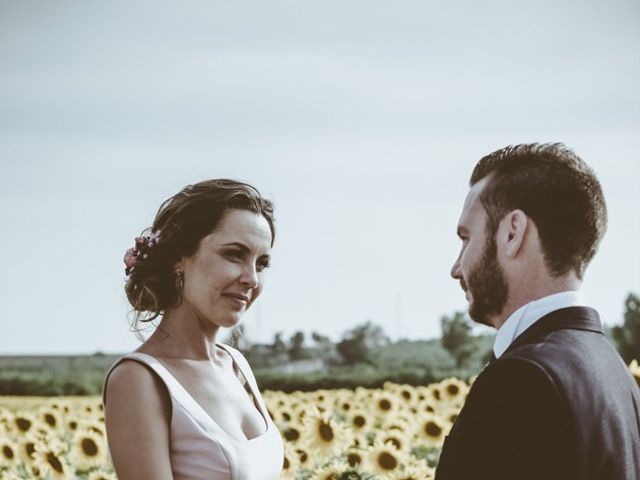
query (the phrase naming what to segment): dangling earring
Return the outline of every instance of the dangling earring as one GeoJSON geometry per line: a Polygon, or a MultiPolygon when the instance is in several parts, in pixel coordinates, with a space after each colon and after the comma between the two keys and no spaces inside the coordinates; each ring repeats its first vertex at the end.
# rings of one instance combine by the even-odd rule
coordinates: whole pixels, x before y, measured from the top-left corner
{"type": "Polygon", "coordinates": [[[181,293],[184,287],[184,272],[181,270],[177,269],[176,272],[175,286],[177,291],[181,293]]]}

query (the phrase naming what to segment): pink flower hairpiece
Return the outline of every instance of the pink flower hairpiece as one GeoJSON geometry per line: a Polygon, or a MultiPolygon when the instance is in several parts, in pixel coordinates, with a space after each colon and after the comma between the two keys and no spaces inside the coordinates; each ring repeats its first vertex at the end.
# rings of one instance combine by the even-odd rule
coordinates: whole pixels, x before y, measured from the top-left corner
{"type": "Polygon", "coordinates": [[[133,272],[134,268],[138,265],[140,261],[148,258],[150,250],[158,243],[159,235],[159,231],[157,232],[153,232],[147,235],[135,238],[135,246],[127,250],[124,257],[125,269],[125,273],[128,277],[133,272]]]}

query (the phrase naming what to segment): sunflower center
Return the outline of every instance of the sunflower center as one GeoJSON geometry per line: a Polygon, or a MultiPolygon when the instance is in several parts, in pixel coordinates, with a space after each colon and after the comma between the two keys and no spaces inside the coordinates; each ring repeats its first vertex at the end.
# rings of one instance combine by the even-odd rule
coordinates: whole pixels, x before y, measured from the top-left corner
{"type": "Polygon", "coordinates": [[[456,385],[449,385],[447,389],[449,394],[453,395],[457,395],[459,391],[459,387],[456,385]]]}
{"type": "Polygon", "coordinates": [[[347,460],[348,464],[352,467],[354,467],[362,462],[362,458],[360,454],[353,452],[352,452],[347,455],[347,460]]]}
{"type": "Polygon", "coordinates": [[[402,397],[406,400],[410,400],[411,398],[411,393],[409,391],[405,390],[404,389],[401,393],[402,397]]]}
{"type": "Polygon", "coordinates": [[[56,419],[52,414],[48,413],[44,415],[44,419],[47,424],[52,427],[55,427],[57,422],[56,423],[56,419]]]}
{"type": "Polygon", "coordinates": [[[9,460],[13,460],[14,456],[15,456],[13,451],[9,446],[5,445],[3,448],[3,456],[9,460]]]}
{"type": "Polygon", "coordinates": [[[75,421],[70,421],[68,424],[69,429],[72,430],[76,430],[77,428],[77,422],[75,421]]]}
{"type": "Polygon", "coordinates": [[[29,457],[33,459],[34,458],[35,450],[35,443],[33,442],[29,442],[25,444],[25,450],[28,456],[29,457]]]}
{"type": "Polygon", "coordinates": [[[382,452],[378,457],[378,463],[381,468],[385,470],[393,470],[398,467],[398,462],[394,455],[387,452],[382,452]]]}
{"type": "Polygon", "coordinates": [[[358,415],[353,418],[353,424],[357,427],[361,428],[362,427],[366,424],[366,421],[363,415],[358,415]]]}
{"type": "Polygon", "coordinates": [[[96,444],[93,439],[87,438],[83,438],[81,442],[81,447],[85,455],[89,456],[93,456],[97,455],[98,451],[98,448],[96,444]]]}
{"type": "Polygon", "coordinates": [[[319,427],[318,431],[320,436],[324,441],[329,442],[333,440],[334,439],[334,435],[333,430],[330,425],[326,424],[327,423],[322,422],[319,427]]]}
{"type": "Polygon", "coordinates": [[[291,420],[291,416],[288,412],[284,412],[282,413],[282,417],[285,421],[289,422],[291,420]]]}
{"type": "Polygon", "coordinates": [[[433,396],[436,400],[440,400],[441,399],[441,395],[439,390],[435,389],[433,391],[433,396]]]}
{"type": "Polygon", "coordinates": [[[24,432],[28,431],[31,427],[32,424],[30,420],[20,417],[19,416],[16,420],[16,424],[19,429],[23,432],[24,432]]]}
{"type": "Polygon", "coordinates": [[[283,469],[286,470],[287,470],[291,467],[290,462],[286,456],[284,458],[283,465],[283,469]]]}
{"type": "Polygon", "coordinates": [[[285,439],[288,441],[295,441],[299,439],[300,435],[300,433],[297,429],[293,428],[288,428],[284,433],[285,439]]]}
{"type": "Polygon", "coordinates": [[[425,426],[425,432],[430,436],[434,437],[438,437],[442,433],[442,429],[436,424],[433,422],[428,422],[425,426]]]}
{"type": "Polygon", "coordinates": [[[52,452],[48,452],[46,457],[47,461],[52,468],[57,472],[59,473],[63,473],[64,471],[62,464],[58,458],[52,452]]]}
{"type": "Polygon", "coordinates": [[[387,411],[391,409],[391,402],[387,399],[383,399],[379,401],[379,405],[381,409],[382,410],[387,411]]]}
{"type": "Polygon", "coordinates": [[[299,456],[300,462],[304,464],[305,463],[307,462],[308,458],[308,454],[303,450],[296,450],[299,456]]]}

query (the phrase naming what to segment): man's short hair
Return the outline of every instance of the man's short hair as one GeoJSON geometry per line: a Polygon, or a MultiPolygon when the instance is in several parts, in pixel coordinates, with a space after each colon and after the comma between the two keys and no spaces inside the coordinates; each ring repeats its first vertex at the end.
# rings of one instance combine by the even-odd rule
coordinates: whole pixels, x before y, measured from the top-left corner
{"type": "Polygon", "coordinates": [[[494,238],[500,221],[510,212],[519,208],[534,222],[538,230],[545,261],[552,274],[558,276],[574,270],[580,279],[596,251],[599,243],[606,230],[607,218],[606,206],[601,186],[592,169],[574,153],[561,143],[543,144],[534,143],[505,147],[482,158],[477,164],[471,176],[470,186],[485,178],[489,179],[481,194],[480,200],[488,215],[487,226],[488,235],[494,238]]]}

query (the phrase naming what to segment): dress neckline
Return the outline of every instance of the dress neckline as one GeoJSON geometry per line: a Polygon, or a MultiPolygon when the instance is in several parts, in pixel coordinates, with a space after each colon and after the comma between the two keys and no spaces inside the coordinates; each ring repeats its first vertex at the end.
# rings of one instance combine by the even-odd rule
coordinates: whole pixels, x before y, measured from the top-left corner
{"type": "Polygon", "coordinates": [[[212,423],[219,431],[232,441],[242,444],[252,442],[261,438],[268,434],[271,427],[259,396],[257,395],[253,385],[235,357],[226,347],[216,343],[216,344],[231,356],[233,364],[243,376],[251,391],[252,396],[255,400],[252,402],[265,423],[266,429],[260,434],[251,438],[239,439],[230,435],[215,421],[171,372],[157,357],[141,352],[132,352],[125,357],[134,356],[143,356],[151,358],[153,362],[163,369],[177,387],[184,395],[193,408],[197,410],[201,417],[212,423]]]}

